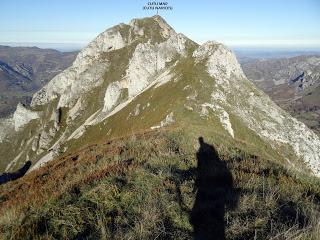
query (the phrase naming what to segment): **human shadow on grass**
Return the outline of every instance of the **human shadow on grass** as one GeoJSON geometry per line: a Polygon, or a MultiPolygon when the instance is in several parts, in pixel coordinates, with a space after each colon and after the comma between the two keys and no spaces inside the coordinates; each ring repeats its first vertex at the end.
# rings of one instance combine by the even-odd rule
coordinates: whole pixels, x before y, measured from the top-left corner
{"type": "Polygon", "coordinates": [[[0,185],[8,182],[13,181],[24,176],[31,166],[31,161],[27,161],[22,168],[21,168],[15,172],[11,173],[4,173],[1,175],[0,176],[0,185]]]}
{"type": "Polygon", "coordinates": [[[231,210],[236,208],[238,204],[239,194],[239,190],[234,188],[233,179],[232,175],[227,166],[225,161],[221,160],[214,146],[205,143],[203,138],[200,136],[199,141],[200,146],[196,154],[197,160],[197,168],[192,167],[186,170],[174,169],[172,179],[176,185],[177,197],[181,210],[189,214],[189,220],[193,228],[193,238],[196,240],[226,240],[225,231],[226,224],[224,220],[226,210],[231,210]],[[196,194],[195,201],[191,212],[184,202],[180,187],[182,183],[190,181],[191,180],[195,180],[194,191],[196,194]]]}
{"type": "Polygon", "coordinates": [[[221,160],[214,147],[204,142],[204,139],[200,136],[199,141],[200,147],[196,155],[197,159],[197,170],[195,183],[195,187],[197,191],[194,205],[190,214],[190,222],[193,227],[193,231],[194,239],[199,240],[209,239],[222,240],[226,239],[225,232],[225,222],[224,220],[226,208],[231,209],[237,208],[238,202],[238,195],[236,190],[234,189],[233,178],[231,173],[227,167],[225,162],[221,160]]]}

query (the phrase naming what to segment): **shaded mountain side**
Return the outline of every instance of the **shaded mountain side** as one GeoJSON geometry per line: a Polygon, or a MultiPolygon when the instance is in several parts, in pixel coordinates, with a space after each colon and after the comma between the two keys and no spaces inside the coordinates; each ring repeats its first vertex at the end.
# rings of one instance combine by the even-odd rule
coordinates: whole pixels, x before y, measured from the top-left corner
{"type": "MultiPolygon", "coordinates": [[[[7,239],[154,239],[196,239],[203,230],[208,229],[222,233],[221,239],[243,240],[248,239],[304,239],[317,240],[320,232],[318,221],[319,217],[320,185],[318,179],[295,173],[274,162],[259,155],[250,155],[233,145],[216,145],[211,137],[204,137],[200,146],[197,136],[192,137],[182,131],[158,130],[97,143],[49,162],[46,166],[33,171],[17,181],[0,186],[0,238],[7,239]],[[210,213],[222,202],[227,206],[218,219],[210,213]],[[206,224],[194,226],[194,217],[202,208],[211,210],[205,214],[197,224],[206,224]],[[206,191],[214,191],[209,194],[212,201],[207,202],[203,195],[206,191]],[[208,189],[205,184],[212,184],[216,187],[208,189]],[[218,179],[230,179],[224,184],[218,179]],[[203,182],[211,177],[214,182],[203,182]],[[217,192],[224,193],[218,196],[217,192]]],[[[215,234],[212,239],[218,239],[215,234]]]]}
{"type": "Polygon", "coordinates": [[[290,58],[262,59],[258,59],[244,62],[241,64],[245,74],[258,87],[266,93],[281,107],[295,117],[307,125],[319,135],[320,133],[320,97],[319,93],[320,83],[320,59],[319,55],[313,55],[309,56],[299,56],[290,58]]]}
{"type": "Polygon", "coordinates": [[[20,102],[27,105],[31,102],[33,92],[32,89],[34,88],[30,79],[13,69],[12,67],[5,63],[0,61],[0,89],[2,89],[0,96],[0,117],[7,116],[15,110],[16,105],[20,102]]]}
{"type": "Polygon", "coordinates": [[[76,56],[77,52],[61,52],[49,49],[42,49],[35,47],[16,47],[0,46],[0,87],[2,90],[0,94],[0,117],[5,117],[12,113],[19,102],[26,104],[30,104],[32,95],[37,91],[56,75],[58,74],[71,65],[76,56]]]}

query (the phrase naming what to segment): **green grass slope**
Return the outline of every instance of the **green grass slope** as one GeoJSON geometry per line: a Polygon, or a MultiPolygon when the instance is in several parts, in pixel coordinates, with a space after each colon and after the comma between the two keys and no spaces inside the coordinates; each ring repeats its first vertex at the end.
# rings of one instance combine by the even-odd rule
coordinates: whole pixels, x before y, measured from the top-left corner
{"type": "Polygon", "coordinates": [[[258,154],[254,155],[240,149],[234,145],[216,144],[214,138],[204,137],[206,144],[200,151],[197,136],[180,130],[168,130],[146,132],[95,144],[89,146],[50,162],[44,167],[34,171],[19,180],[0,186],[0,239],[191,239],[204,233],[216,235],[218,230],[224,234],[227,239],[318,239],[320,231],[318,223],[320,194],[319,180],[294,173],[258,154]],[[201,221],[195,224],[194,219],[199,219],[199,213],[206,213],[201,215],[201,221]],[[212,167],[205,167],[201,162],[208,162],[212,167]],[[203,198],[203,194],[207,194],[209,201],[203,198]]]}

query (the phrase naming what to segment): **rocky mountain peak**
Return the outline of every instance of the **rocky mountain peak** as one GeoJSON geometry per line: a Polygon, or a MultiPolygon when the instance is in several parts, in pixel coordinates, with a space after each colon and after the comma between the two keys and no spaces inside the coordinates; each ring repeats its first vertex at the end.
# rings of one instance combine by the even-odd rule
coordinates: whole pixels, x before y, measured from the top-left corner
{"type": "MultiPolygon", "coordinates": [[[[74,96],[87,91],[101,84],[103,74],[109,63],[101,55],[124,48],[125,47],[138,44],[136,52],[149,50],[151,45],[164,46],[163,42],[168,41],[167,47],[175,49],[175,40],[179,46],[177,50],[181,52],[184,47],[181,44],[181,40],[185,42],[186,37],[181,34],[177,35],[173,29],[166,23],[164,19],[157,15],[153,17],[140,19],[134,19],[130,21],[129,25],[124,24],[120,24],[110,28],[100,34],[83,49],[78,55],[71,67],[64,71],[64,74],[59,75],[55,78],[46,86],[34,95],[31,104],[32,106],[43,105],[60,96],[59,107],[69,106],[73,104],[75,100],[74,96]],[[86,72],[92,65],[96,66],[92,72],[86,72]]],[[[162,67],[160,50],[157,67],[162,67]]]]}
{"type": "Polygon", "coordinates": [[[156,16],[140,19],[134,19],[129,22],[129,25],[134,28],[135,32],[139,34],[139,35],[143,35],[146,33],[154,32],[156,30],[159,32],[162,37],[166,39],[170,37],[172,35],[176,34],[176,33],[172,27],[159,15],[154,15],[156,16]]]}
{"type": "MultiPolygon", "coordinates": [[[[5,136],[7,145],[14,138],[20,149],[18,155],[14,152],[3,152],[7,159],[14,159],[15,163],[27,158],[33,158],[36,163],[33,168],[38,167],[65,152],[70,151],[103,138],[120,136],[135,131],[147,131],[172,125],[185,126],[188,131],[194,131],[192,126],[201,126],[196,134],[202,135],[212,131],[226,141],[233,143],[241,141],[257,151],[261,151],[261,146],[267,146],[269,156],[276,156],[279,161],[286,161],[300,171],[297,161],[309,171],[320,176],[320,161],[317,154],[320,150],[320,140],[312,131],[280,109],[262,92],[257,89],[245,76],[232,51],[222,44],[210,41],[200,46],[182,34],[177,33],[159,16],[140,19],[134,19],[128,24],[120,24],[108,29],[99,35],[85,48],[79,53],[73,65],[54,78],[44,87],[33,96],[30,112],[20,106],[17,112],[18,119],[25,118],[28,122],[22,122],[19,128],[5,136]]],[[[12,123],[7,121],[0,124],[7,127],[12,123]]]]}
{"type": "Polygon", "coordinates": [[[218,42],[214,41],[208,41],[202,45],[194,51],[193,56],[197,62],[201,61],[206,60],[206,65],[207,63],[209,73],[219,79],[229,78],[233,75],[238,78],[243,78],[245,77],[240,65],[237,60],[235,54],[228,48],[224,45],[218,42]]]}
{"type": "Polygon", "coordinates": [[[162,35],[167,38],[171,35],[176,33],[174,29],[159,15],[156,15],[152,17],[159,25],[162,30],[162,35]]]}

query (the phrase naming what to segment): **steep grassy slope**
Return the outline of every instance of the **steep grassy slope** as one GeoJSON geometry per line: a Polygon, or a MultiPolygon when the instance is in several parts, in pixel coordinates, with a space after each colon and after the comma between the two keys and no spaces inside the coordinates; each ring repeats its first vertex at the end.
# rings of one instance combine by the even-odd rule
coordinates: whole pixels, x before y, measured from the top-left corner
{"type": "Polygon", "coordinates": [[[138,134],[92,145],[50,162],[44,167],[34,171],[19,180],[0,186],[0,237],[6,239],[189,239],[209,229],[199,223],[209,224],[215,230],[209,234],[225,232],[227,239],[318,239],[320,229],[318,224],[320,195],[319,180],[296,174],[260,155],[249,154],[232,145],[216,145],[213,138],[203,138],[209,144],[213,144],[218,153],[206,143],[199,151],[198,137],[190,138],[190,134],[183,131],[174,131],[170,129],[138,134]],[[210,203],[201,197],[202,192],[209,194],[210,203]],[[206,212],[198,223],[194,222],[202,211],[206,212]],[[201,162],[212,163],[211,168],[201,166],[201,162]]]}

